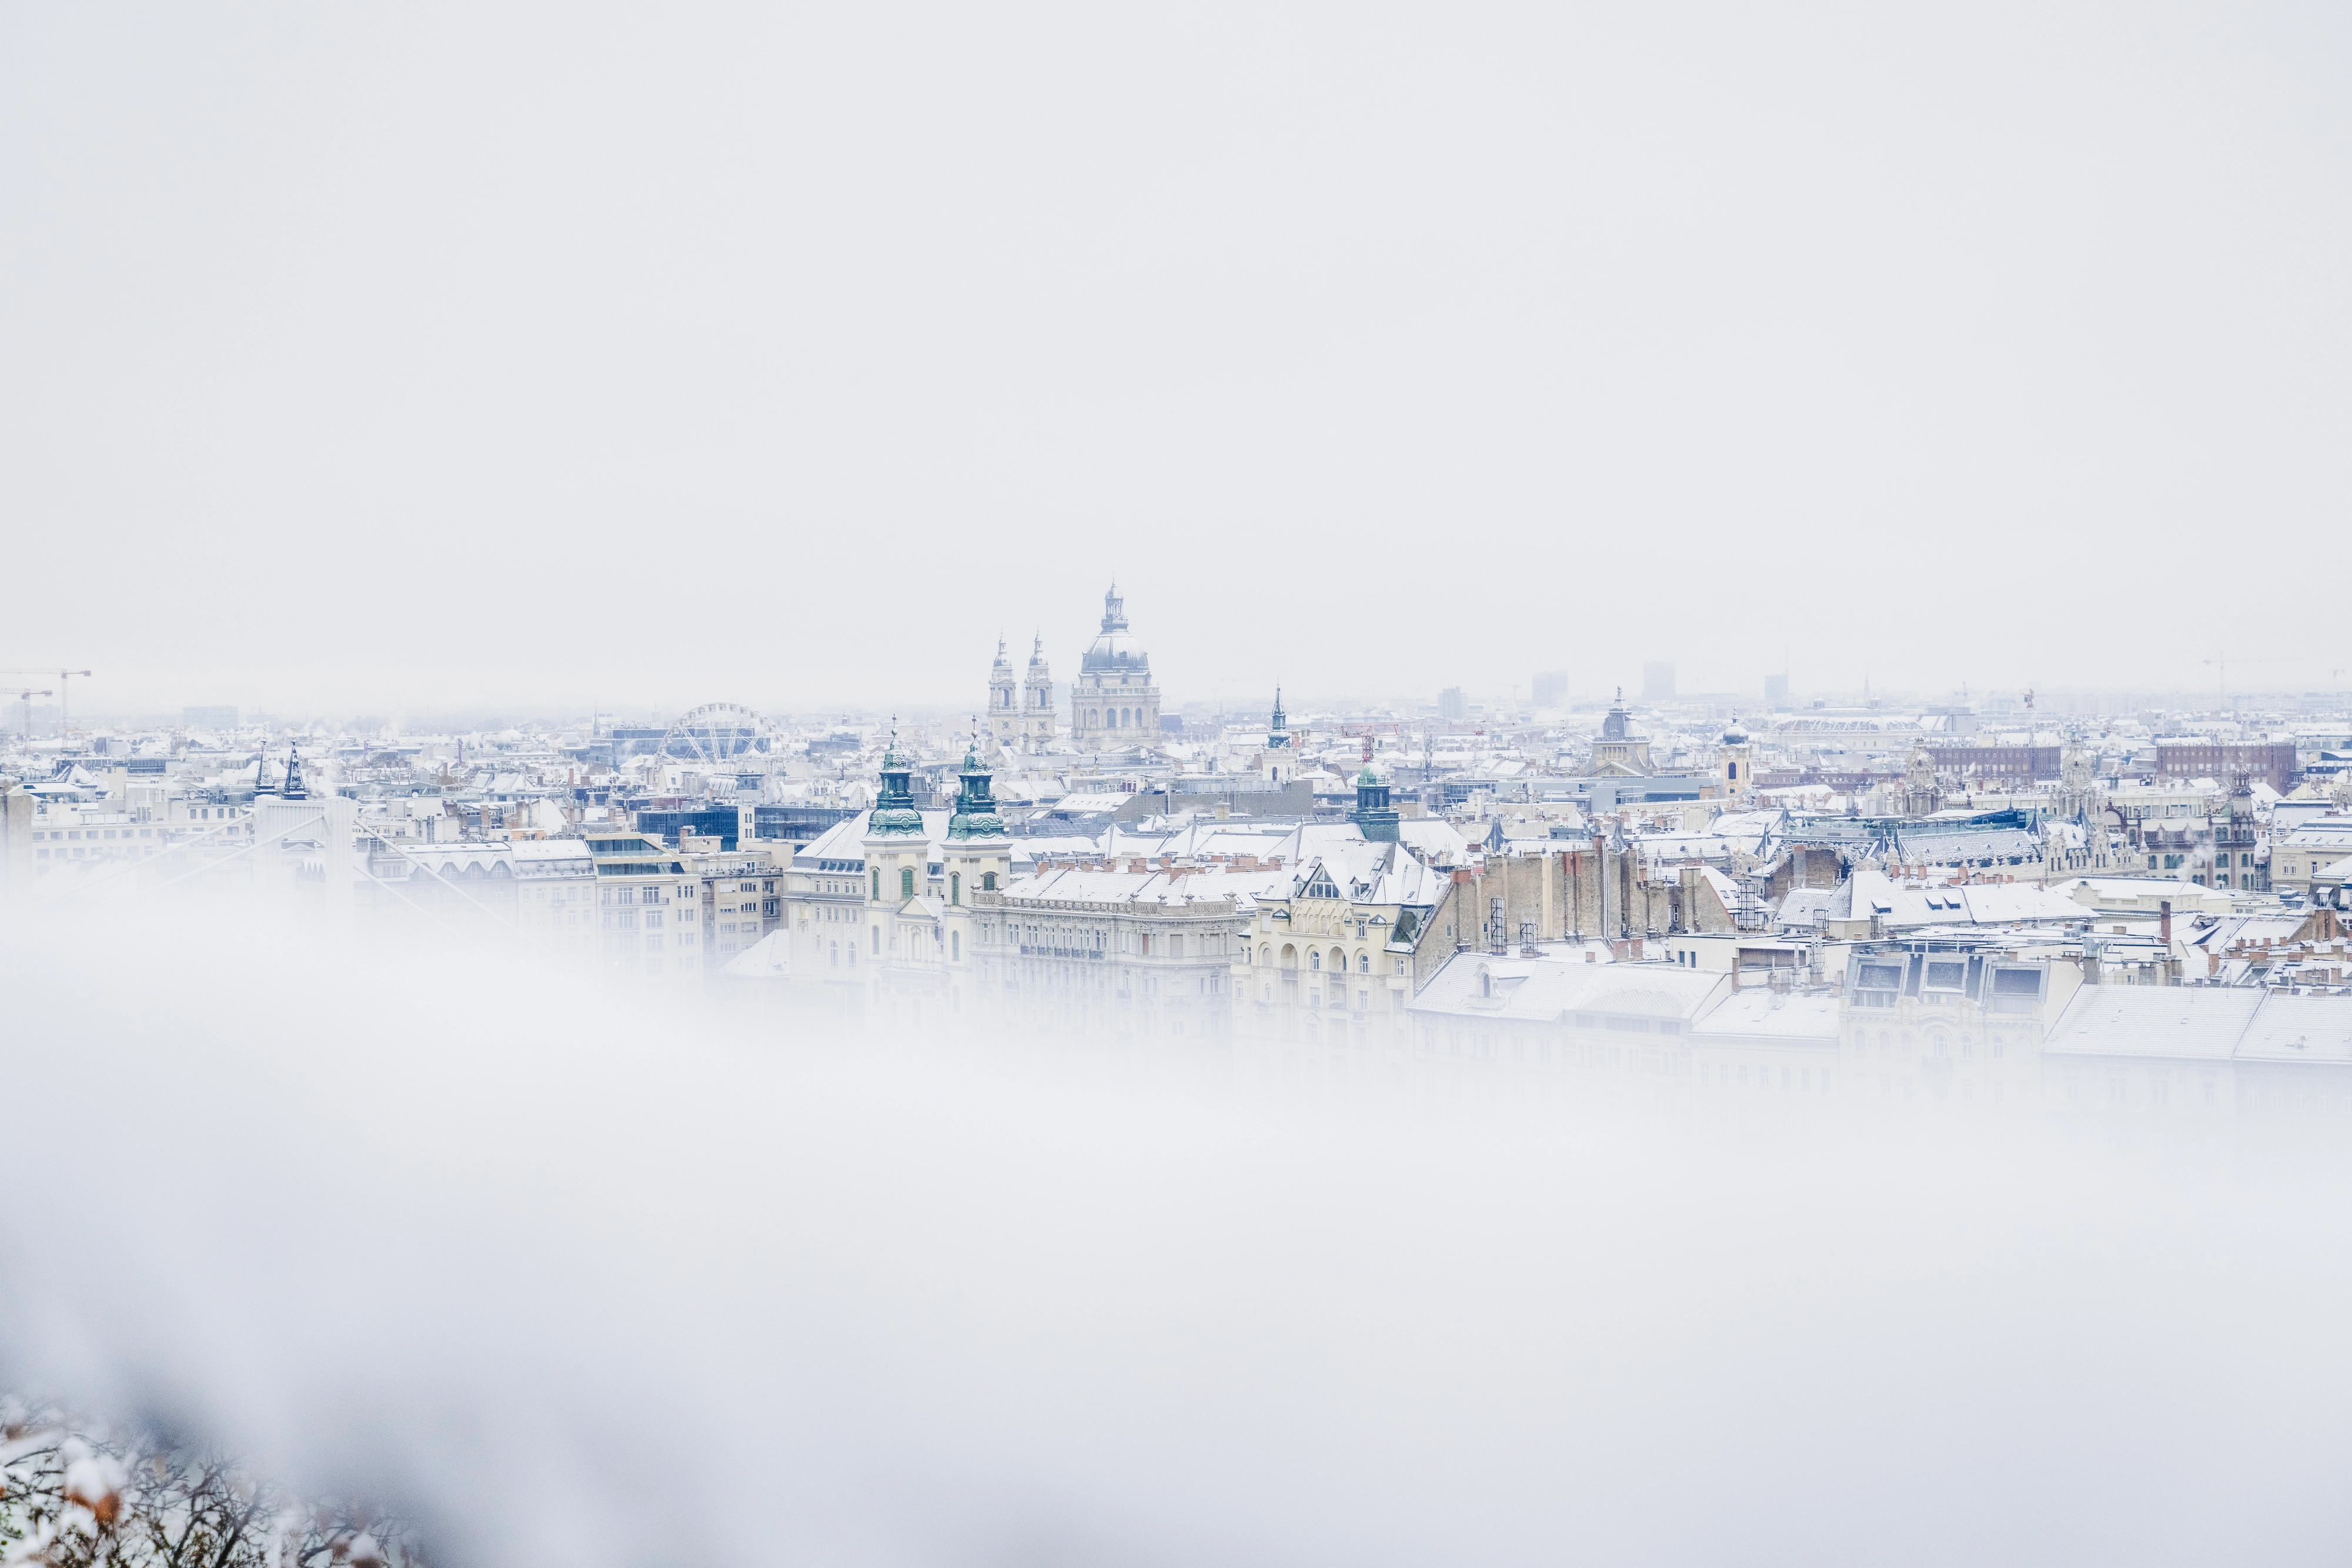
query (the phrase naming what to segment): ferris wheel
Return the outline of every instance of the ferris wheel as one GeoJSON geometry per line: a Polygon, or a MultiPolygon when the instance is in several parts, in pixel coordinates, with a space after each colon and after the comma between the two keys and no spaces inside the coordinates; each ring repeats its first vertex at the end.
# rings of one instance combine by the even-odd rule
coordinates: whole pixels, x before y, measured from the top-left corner
{"type": "Polygon", "coordinates": [[[724,702],[703,705],[675,719],[666,733],[662,747],[663,756],[715,766],[731,762],[750,755],[767,755],[774,749],[775,733],[764,716],[740,705],[724,702]]]}

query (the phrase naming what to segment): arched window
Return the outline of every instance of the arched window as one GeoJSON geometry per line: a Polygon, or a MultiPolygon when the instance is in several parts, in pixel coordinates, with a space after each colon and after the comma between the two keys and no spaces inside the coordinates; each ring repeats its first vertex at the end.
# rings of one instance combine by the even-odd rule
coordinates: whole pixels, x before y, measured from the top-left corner
{"type": "Polygon", "coordinates": [[[1370,957],[1368,954],[1360,954],[1358,960],[1359,973],[1367,974],[1370,973],[1370,957]]]}
{"type": "Polygon", "coordinates": [[[874,954],[878,955],[881,949],[881,932],[878,925],[872,928],[872,942],[874,954]]]}
{"type": "Polygon", "coordinates": [[[960,961],[961,956],[961,931],[950,933],[950,942],[951,958],[956,961],[960,961]]]}
{"type": "Polygon", "coordinates": [[[900,869],[900,900],[911,900],[915,895],[915,872],[910,866],[900,869]]]}
{"type": "Polygon", "coordinates": [[[1311,970],[1320,970],[1322,967],[1322,956],[1319,950],[1310,950],[1309,956],[1309,967],[1311,970]]]}
{"type": "Polygon", "coordinates": [[[873,901],[879,902],[881,894],[880,890],[879,869],[876,866],[871,873],[871,891],[870,895],[873,901]]]}
{"type": "Polygon", "coordinates": [[[950,873],[950,904],[961,904],[961,873],[950,873]]]}
{"type": "Polygon", "coordinates": [[[997,883],[996,873],[992,872],[982,873],[982,891],[995,891],[997,883]]]}

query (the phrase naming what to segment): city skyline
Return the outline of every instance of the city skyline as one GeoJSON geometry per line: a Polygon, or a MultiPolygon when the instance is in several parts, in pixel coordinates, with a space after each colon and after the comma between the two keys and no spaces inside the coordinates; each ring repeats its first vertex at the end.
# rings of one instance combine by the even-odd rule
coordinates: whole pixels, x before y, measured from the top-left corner
{"type": "Polygon", "coordinates": [[[1167,1564],[2302,1564],[2346,1558],[2341,1451],[2352,1400],[2352,8],[2277,0],[2229,7],[1286,4],[578,7],[534,0],[261,9],[121,3],[0,9],[0,1568],[1124,1568],[1167,1564]]]}

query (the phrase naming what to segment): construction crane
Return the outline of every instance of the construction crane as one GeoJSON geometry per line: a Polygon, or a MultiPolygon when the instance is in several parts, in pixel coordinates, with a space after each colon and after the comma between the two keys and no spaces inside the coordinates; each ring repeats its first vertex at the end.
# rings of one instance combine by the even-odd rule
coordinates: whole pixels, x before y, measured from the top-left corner
{"type": "MultiPolygon", "coordinates": [[[[2226,670],[2229,656],[2224,653],[2201,662],[2208,667],[2215,668],[2217,672],[2217,692],[2226,695],[2226,670]]],[[[2242,657],[2237,661],[2242,664],[2296,664],[2305,661],[2291,657],[2242,657]]]]}
{"type": "Polygon", "coordinates": [[[59,680],[59,734],[61,737],[68,732],[67,690],[69,678],[78,676],[87,678],[92,674],[91,671],[16,669],[13,670],[0,670],[0,675],[16,674],[54,675],[59,680]]]}
{"type": "Polygon", "coordinates": [[[17,701],[26,706],[26,732],[28,739],[31,732],[31,720],[29,711],[29,702],[35,695],[47,696],[55,694],[48,690],[26,689],[19,692],[17,701]]]}

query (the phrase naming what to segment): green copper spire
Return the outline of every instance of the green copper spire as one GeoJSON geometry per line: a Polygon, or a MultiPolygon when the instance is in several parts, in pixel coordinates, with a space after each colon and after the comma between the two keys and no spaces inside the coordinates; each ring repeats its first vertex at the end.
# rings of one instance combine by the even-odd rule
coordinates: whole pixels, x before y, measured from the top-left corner
{"type": "Polygon", "coordinates": [[[1001,837],[1005,831],[990,791],[991,775],[979,760],[976,727],[961,768],[962,786],[954,813],[950,819],[947,836],[953,841],[1001,837]]]}
{"type": "Polygon", "coordinates": [[[1394,842],[1400,840],[1400,813],[1391,806],[1390,786],[1379,779],[1368,757],[1356,780],[1357,806],[1352,817],[1365,840],[1376,842],[1394,842]]]}
{"type": "Polygon", "coordinates": [[[890,741],[881,763],[881,787],[867,829],[869,835],[919,834],[923,829],[920,814],[914,807],[909,781],[911,768],[898,756],[895,719],[890,741]]]}

